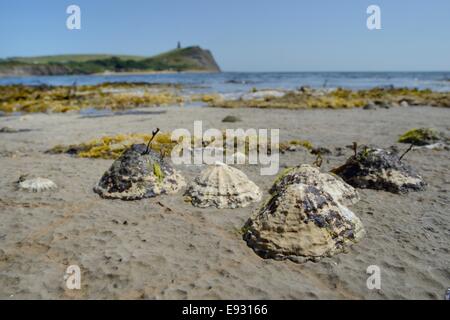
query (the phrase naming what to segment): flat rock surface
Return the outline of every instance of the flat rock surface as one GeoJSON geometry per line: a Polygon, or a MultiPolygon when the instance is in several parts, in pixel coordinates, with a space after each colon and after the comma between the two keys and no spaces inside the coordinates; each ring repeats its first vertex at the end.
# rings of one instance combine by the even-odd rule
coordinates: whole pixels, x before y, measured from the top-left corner
{"type": "MultiPolygon", "coordinates": [[[[450,168],[448,151],[414,150],[407,154],[407,160],[429,184],[425,191],[400,195],[374,190],[358,190],[362,199],[350,208],[361,220],[368,234],[347,252],[317,262],[308,262],[300,265],[289,261],[263,260],[242,239],[240,229],[251,214],[260,204],[238,209],[196,208],[183,201],[182,193],[129,202],[102,199],[91,190],[113,161],[75,158],[68,155],[52,155],[43,153],[54,145],[78,143],[101,136],[122,133],[149,132],[158,126],[163,131],[184,127],[193,132],[193,120],[203,120],[203,128],[280,128],[280,140],[305,139],[331,150],[333,155],[325,155],[321,171],[325,171],[344,163],[353,151],[345,147],[354,141],[386,147],[395,144],[402,150],[408,146],[396,143],[399,135],[413,127],[433,127],[448,134],[450,119],[450,109],[419,107],[381,109],[370,112],[361,109],[347,110],[292,110],[237,109],[232,112],[244,121],[236,123],[221,123],[222,119],[231,112],[226,109],[164,107],[151,110],[166,110],[165,114],[133,114],[117,117],[83,118],[78,114],[38,114],[0,118],[0,127],[34,130],[4,135],[0,144],[0,299],[29,298],[76,298],[241,299],[442,299],[450,280],[450,217],[449,212],[450,168]],[[52,192],[34,193],[16,191],[14,183],[23,173],[49,178],[60,187],[52,192]],[[64,278],[66,268],[73,263],[81,267],[81,290],[66,290],[64,278]],[[381,269],[381,290],[368,290],[366,268],[377,264],[381,269]],[[343,148],[341,153],[334,152],[336,147],[343,148]]],[[[260,188],[265,199],[275,177],[260,176],[259,166],[238,166],[260,188]]],[[[283,167],[313,162],[317,157],[301,150],[281,155],[280,161],[283,167]]],[[[203,168],[191,166],[176,167],[189,183],[203,168]]]]}

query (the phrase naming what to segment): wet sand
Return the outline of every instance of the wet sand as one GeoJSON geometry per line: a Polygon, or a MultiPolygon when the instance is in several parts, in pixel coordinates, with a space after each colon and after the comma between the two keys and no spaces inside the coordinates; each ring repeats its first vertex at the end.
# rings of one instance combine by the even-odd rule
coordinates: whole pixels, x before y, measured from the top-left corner
{"type": "MultiPolygon", "coordinates": [[[[350,208],[360,217],[367,231],[365,238],[346,252],[320,261],[297,264],[290,261],[263,260],[243,241],[239,230],[249,216],[260,204],[240,209],[198,209],[183,201],[182,193],[137,201],[104,200],[91,190],[113,161],[75,158],[68,155],[52,155],[43,153],[55,145],[78,143],[101,136],[122,133],[149,132],[158,126],[163,132],[182,127],[192,131],[194,120],[203,120],[203,128],[280,128],[280,140],[308,139],[316,146],[328,147],[334,154],[326,157],[322,169],[327,170],[343,163],[353,152],[345,147],[353,142],[375,144],[381,147],[397,146],[405,150],[408,146],[395,143],[400,134],[413,127],[432,127],[450,134],[450,109],[419,107],[402,107],[374,110],[285,110],[161,107],[150,110],[168,112],[155,114],[136,114],[107,117],[86,118],[76,114],[34,114],[0,118],[0,126],[32,130],[27,132],[0,133],[0,298],[5,299],[142,299],[437,299],[443,299],[445,291],[450,285],[450,219],[449,210],[450,172],[449,151],[413,150],[405,158],[423,177],[428,184],[427,191],[398,195],[382,191],[360,190],[361,201],[350,208]],[[14,183],[23,173],[49,178],[60,187],[55,191],[40,193],[17,191],[14,183]],[[82,273],[81,290],[67,290],[63,276],[67,267],[73,264],[79,265],[82,273]],[[381,290],[369,290],[366,286],[368,265],[378,265],[381,269],[381,290]],[[236,115],[244,121],[230,124],[220,122],[227,115],[236,115]],[[337,155],[334,147],[343,147],[343,155],[337,155]]],[[[280,160],[282,167],[313,162],[316,157],[302,150],[281,155],[280,160]]],[[[262,190],[265,197],[274,177],[259,176],[259,166],[239,166],[262,190]]],[[[194,166],[177,167],[189,183],[202,168],[194,166]]]]}

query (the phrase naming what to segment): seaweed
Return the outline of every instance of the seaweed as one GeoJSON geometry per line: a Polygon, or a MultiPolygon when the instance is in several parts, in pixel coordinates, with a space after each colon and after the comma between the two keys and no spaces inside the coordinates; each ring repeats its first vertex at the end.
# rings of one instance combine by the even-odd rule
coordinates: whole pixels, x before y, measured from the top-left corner
{"type": "Polygon", "coordinates": [[[165,176],[162,170],[161,169],[160,165],[156,162],[154,162],[153,165],[153,172],[156,177],[157,177],[159,182],[161,182],[163,181],[165,176]]]}
{"type": "Polygon", "coordinates": [[[411,144],[407,150],[405,150],[405,152],[399,157],[399,161],[401,161],[406,154],[410,151],[411,151],[414,145],[415,144],[411,144]]]}
{"type": "Polygon", "coordinates": [[[92,108],[117,110],[141,107],[145,107],[167,105],[178,105],[184,103],[185,98],[176,93],[177,87],[172,85],[158,84],[132,83],[107,83],[96,85],[88,85],[78,86],[74,83],[69,86],[42,86],[8,85],[0,86],[0,110],[7,113],[18,112],[30,113],[41,112],[55,112],[62,113],[72,111],[78,111],[85,108],[92,108]]]}
{"type": "Polygon", "coordinates": [[[398,142],[403,143],[409,143],[417,146],[421,146],[431,144],[440,140],[439,134],[434,129],[428,128],[420,128],[416,129],[412,129],[406,132],[399,137],[398,142]]]}
{"type": "Polygon", "coordinates": [[[367,90],[353,90],[338,88],[333,90],[315,89],[302,87],[298,90],[289,92],[280,97],[268,97],[263,100],[259,99],[218,101],[216,100],[209,102],[212,107],[233,108],[238,108],[242,107],[253,108],[274,108],[297,109],[326,108],[336,109],[347,108],[357,108],[366,106],[370,103],[374,103],[387,106],[386,107],[399,105],[405,101],[410,105],[426,105],[440,107],[450,107],[450,92],[434,92],[430,90],[421,90],[414,88],[380,88],[378,87],[367,90]]]}
{"type": "Polygon", "coordinates": [[[145,154],[148,154],[150,151],[150,147],[153,140],[160,130],[161,129],[157,128],[152,132],[152,136],[149,141],[146,148],[145,154]]]}
{"type": "Polygon", "coordinates": [[[149,143],[152,138],[149,134],[135,133],[132,134],[120,134],[113,136],[104,136],[98,139],[94,139],[89,141],[78,144],[66,145],[57,145],[47,151],[47,153],[56,154],[64,153],[84,158],[117,159],[127,148],[136,143],[144,143],[149,146],[149,149],[144,149],[147,154],[150,149],[157,152],[163,152],[160,150],[171,151],[177,143],[172,141],[170,133],[161,133],[153,136],[153,140],[149,143]]]}

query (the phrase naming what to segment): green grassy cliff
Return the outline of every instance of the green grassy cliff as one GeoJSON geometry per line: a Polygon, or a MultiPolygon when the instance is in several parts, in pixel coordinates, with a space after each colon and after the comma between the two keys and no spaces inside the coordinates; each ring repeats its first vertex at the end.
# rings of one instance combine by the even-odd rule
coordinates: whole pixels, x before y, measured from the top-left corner
{"type": "Polygon", "coordinates": [[[220,69],[211,52],[196,46],[183,48],[177,49],[151,57],[115,55],[63,55],[32,57],[17,57],[0,60],[0,75],[60,75],[83,74],[89,74],[109,72],[136,72],[159,71],[191,71],[220,72],[220,69]]]}

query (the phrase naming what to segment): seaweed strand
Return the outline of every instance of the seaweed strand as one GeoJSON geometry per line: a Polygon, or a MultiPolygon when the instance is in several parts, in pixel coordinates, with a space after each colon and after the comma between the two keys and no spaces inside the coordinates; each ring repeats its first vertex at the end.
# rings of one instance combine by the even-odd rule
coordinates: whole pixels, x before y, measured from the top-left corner
{"type": "Polygon", "coordinates": [[[147,146],[146,150],[144,154],[149,154],[150,150],[150,147],[151,143],[156,135],[160,130],[159,128],[156,128],[156,130],[152,131],[152,136],[149,141],[147,145],[147,146]]]}
{"type": "Polygon", "coordinates": [[[407,150],[399,157],[399,161],[401,161],[404,156],[410,151],[411,151],[414,145],[415,144],[411,144],[407,150]]]}

